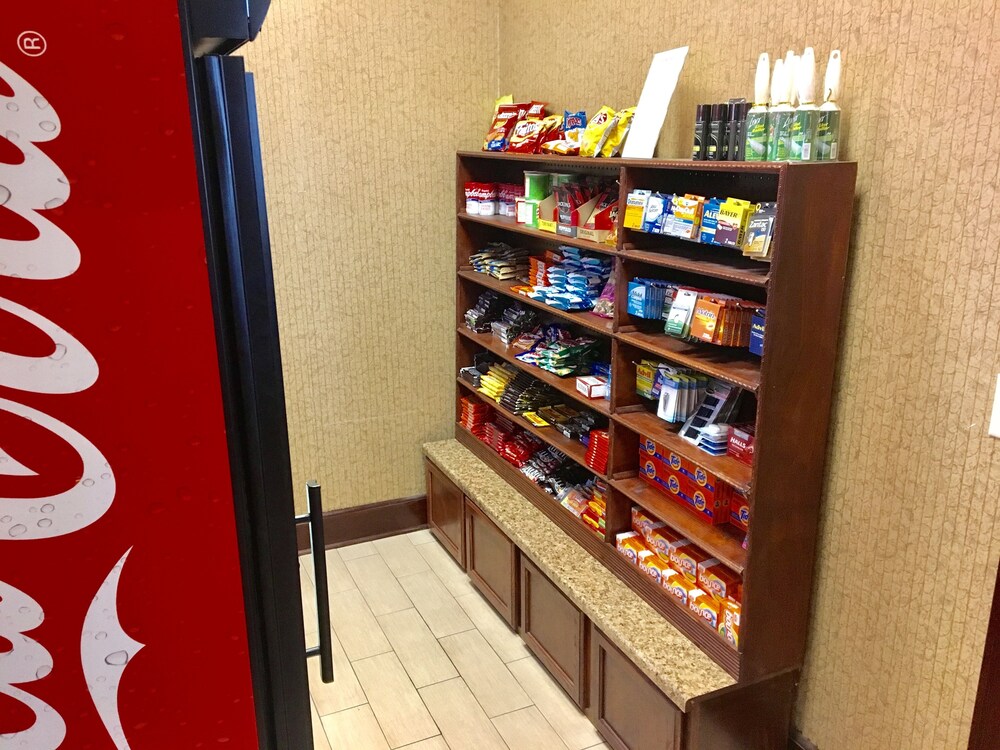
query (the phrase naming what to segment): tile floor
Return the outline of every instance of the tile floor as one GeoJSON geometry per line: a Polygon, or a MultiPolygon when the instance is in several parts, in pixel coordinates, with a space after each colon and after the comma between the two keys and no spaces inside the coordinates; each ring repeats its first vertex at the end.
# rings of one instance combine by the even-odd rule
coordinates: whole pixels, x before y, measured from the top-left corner
{"type": "MultiPolygon", "coordinates": [[[[322,684],[316,658],[309,661],[315,750],[564,750],[607,749],[593,726],[531,655],[522,642],[472,586],[465,574],[427,530],[328,551],[329,593],[333,629],[336,683],[322,684]]],[[[300,567],[308,644],[315,645],[318,636],[311,558],[304,556],[300,567]]]]}

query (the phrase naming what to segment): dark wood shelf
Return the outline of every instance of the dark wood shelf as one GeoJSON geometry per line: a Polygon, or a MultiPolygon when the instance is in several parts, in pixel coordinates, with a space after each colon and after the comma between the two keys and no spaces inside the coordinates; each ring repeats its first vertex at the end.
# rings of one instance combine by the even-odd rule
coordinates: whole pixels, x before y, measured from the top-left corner
{"type": "Polygon", "coordinates": [[[632,331],[619,331],[615,335],[618,340],[684,366],[690,367],[711,376],[716,377],[754,392],[758,390],[761,380],[761,359],[752,354],[746,349],[736,349],[716,346],[708,344],[689,343],[663,333],[648,333],[638,330],[632,331]]]}
{"type": "Polygon", "coordinates": [[[564,378],[535,366],[522,362],[515,357],[513,351],[507,347],[491,333],[476,333],[467,328],[459,327],[459,334],[485,349],[493,353],[522,370],[530,374],[561,392],[569,398],[605,416],[609,416],[610,412],[609,401],[605,399],[589,399],[585,397],[576,390],[575,376],[571,376],[564,378]]]}
{"type": "Polygon", "coordinates": [[[572,460],[596,476],[608,480],[606,474],[599,473],[587,465],[586,460],[587,448],[581,442],[566,437],[560,433],[553,427],[537,427],[521,416],[505,408],[481,392],[465,380],[458,378],[457,382],[464,388],[514,423],[565,454],[572,460]]]}
{"type": "Polygon", "coordinates": [[[458,271],[458,276],[507,296],[566,321],[586,328],[597,333],[607,336],[611,336],[613,331],[613,321],[596,315],[591,312],[575,312],[563,311],[510,290],[514,286],[521,286],[522,282],[512,282],[500,280],[486,274],[476,272],[470,269],[462,269],[458,271]]]}
{"type": "Polygon", "coordinates": [[[458,156],[462,158],[492,160],[507,162],[522,162],[526,164],[539,164],[556,165],[570,170],[588,167],[603,167],[618,170],[622,168],[687,170],[719,172],[751,172],[765,174],[777,174],[791,164],[787,162],[695,161],[691,160],[643,159],[615,157],[611,158],[601,158],[539,154],[519,154],[503,152],[459,151],[458,156]]]}
{"type": "Polygon", "coordinates": [[[726,249],[702,244],[702,250],[695,249],[702,243],[688,242],[694,247],[690,248],[679,246],[654,249],[641,249],[627,246],[618,255],[626,259],[752,286],[766,288],[768,284],[770,267],[766,264],[745,258],[737,251],[732,251],[732,258],[727,258],[725,253],[716,251],[726,249]]]}
{"type": "Polygon", "coordinates": [[[616,412],[613,416],[614,420],[636,432],[649,437],[662,444],[670,450],[697,464],[727,483],[745,492],[749,492],[752,479],[752,468],[730,456],[713,456],[680,437],[678,433],[679,425],[673,426],[653,414],[643,409],[634,411],[616,412]]]}
{"type": "Polygon", "coordinates": [[[519,224],[513,218],[497,216],[479,216],[460,212],[458,215],[460,220],[474,223],[516,233],[546,242],[570,246],[593,252],[611,255],[617,255],[617,251],[614,246],[582,239],[564,236],[519,224]]]}
{"type": "Polygon", "coordinates": [[[744,533],[728,525],[714,526],[704,523],[674,500],[650,485],[639,476],[629,478],[611,480],[612,487],[622,493],[632,501],[645,509],[741,575],[746,565],[747,551],[742,548],[742,539],[744,533]]]}

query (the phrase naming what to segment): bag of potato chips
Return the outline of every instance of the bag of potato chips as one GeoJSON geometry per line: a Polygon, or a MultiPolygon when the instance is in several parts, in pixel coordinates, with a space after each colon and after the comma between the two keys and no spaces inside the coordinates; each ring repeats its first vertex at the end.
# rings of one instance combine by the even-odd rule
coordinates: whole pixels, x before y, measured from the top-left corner
{"type": "Polygon", "coordinates": [[[603,136],[615,114],[615,110],[607,106],[603,106],[591,119],[583,133],[580,143],[580,156],[589,157],[597,156],[599,152],[599,145],[603,136]]]}
{"type": "Polygon", "coordinates": [[[635,107],[624,109],[616,113],[603,135],[597,150],[597,155],[604,157],[613,157],[619,154],[629,131],[635,112],[635,107]]]}

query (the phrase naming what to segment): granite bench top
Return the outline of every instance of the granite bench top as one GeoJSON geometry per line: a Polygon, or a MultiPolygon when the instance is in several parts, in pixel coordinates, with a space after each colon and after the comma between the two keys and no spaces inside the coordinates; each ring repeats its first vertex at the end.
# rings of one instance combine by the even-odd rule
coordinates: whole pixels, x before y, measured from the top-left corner
{"type": "Polygon", "coordinates": [[[734,679],[655,610],[493,470],[455,439],[423,444],[424,454],[491,518],[497,525],[574,603],[620,649],[682,710],[686,711],[690,700],[736,684],[734,679]]]}

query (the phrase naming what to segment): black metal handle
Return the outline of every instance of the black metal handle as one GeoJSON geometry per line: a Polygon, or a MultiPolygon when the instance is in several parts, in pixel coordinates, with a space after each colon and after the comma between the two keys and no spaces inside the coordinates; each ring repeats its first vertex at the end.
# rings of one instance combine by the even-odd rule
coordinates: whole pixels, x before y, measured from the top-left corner
{"type": "Polygon", "coordinates": [[[319,635],[319,647],[307,650],[306,657],[319,656],[320,660],[322,681],[328,684],[334,682],[334,672],[328,588],[328,573],[325,552],[326,550],[320,484],[310,480],[307,484],[308,506],[308,516],[310,532],[310,544],[313,560],[319,635]]]}

